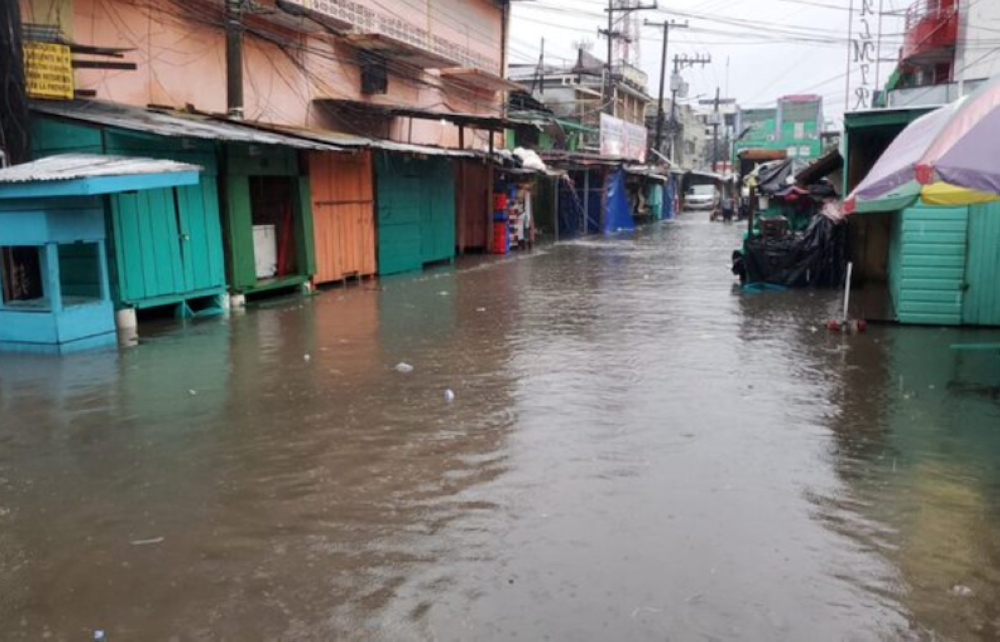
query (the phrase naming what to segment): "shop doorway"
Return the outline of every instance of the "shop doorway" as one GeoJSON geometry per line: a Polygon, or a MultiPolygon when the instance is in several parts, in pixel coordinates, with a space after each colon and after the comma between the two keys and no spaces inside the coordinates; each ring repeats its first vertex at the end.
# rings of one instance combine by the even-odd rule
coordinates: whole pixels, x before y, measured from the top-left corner
{"type": "Polygon", "coordinates": [[[255,271],[256,279],[261,280],[279,278],[297,273],[297,250],[294,215],[297,181],[295,177],[279,176],[250,176],[249,180],[255,271]]]}

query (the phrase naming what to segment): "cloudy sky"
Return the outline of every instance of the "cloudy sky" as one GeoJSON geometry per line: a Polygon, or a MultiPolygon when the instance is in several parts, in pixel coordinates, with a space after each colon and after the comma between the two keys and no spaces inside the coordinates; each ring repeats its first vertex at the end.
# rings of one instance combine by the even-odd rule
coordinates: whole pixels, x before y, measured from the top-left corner
{"type": "MultiPolygon", "coordinates": [[[[659,0],[659,9],[635,13],[637,20],[688,22],[690,28],[671,31],[670,54],[711,55],[713,63],[703,68],[688,69],[683,75],[690,86],[690,99],[713,97],[717,85],[745,107],[773,105],[778,96],[810,92],[824,97],[827,118],[839,122],[844,110],[850,0],[659,0]]],[[[511,29],[511,63],[537,63],[542,37],[546,39],[546,61],[575,58],[574,42],[592,41],[595,55],[605,59],[607,42],[596,34],[599,27],[606,28],[606,0],[526,0],[514,2],[511,29]]],[[[902,14],[910,0],[874,0],[875,7],[882,5],[882,59],[895,59],[902,41],[902,14]]],[[[640,43],[640,65],[650,76],[650,93],[655,96],[658,87],[662,28],[642,27],[640,43]]],[[[881,82],[894,70],[891,62],[881,63],[881,82]]]]}

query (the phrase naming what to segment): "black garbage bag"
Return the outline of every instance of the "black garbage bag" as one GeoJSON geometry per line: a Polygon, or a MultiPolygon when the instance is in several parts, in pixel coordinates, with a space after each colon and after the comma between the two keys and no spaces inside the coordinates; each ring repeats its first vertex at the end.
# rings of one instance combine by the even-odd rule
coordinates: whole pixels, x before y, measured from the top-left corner
{"type": "Polygon", "coordinates": [[[776,238],[755,238],[745,241],[741,269],[745,276],[741,278],[746,283],[763,283],[788,287],[840,287],[845,276],[848,252],[846,224],[836,222],[819,213],[815,216],[805,231],[776,238]]]}

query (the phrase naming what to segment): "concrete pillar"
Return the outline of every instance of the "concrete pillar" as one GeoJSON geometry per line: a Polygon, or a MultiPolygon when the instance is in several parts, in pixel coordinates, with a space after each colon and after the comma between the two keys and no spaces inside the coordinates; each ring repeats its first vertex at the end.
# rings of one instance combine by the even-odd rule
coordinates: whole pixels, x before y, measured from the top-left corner
{"type": "Polygon", "coordinates": [[[133,346],[137,345],[139,336],[138,329],[137,314],[135,308],[124,308],[115,312],[115,320],[119,345],[123,347],[133,346]]]}
{"type": "Polygon", "coordinates": [[[136,331],[138,326],[136,310],[133,308],[124,308],[117,311],[115,315],[116,328],[117,328],[119,332],[126,331],[136,331]]]}

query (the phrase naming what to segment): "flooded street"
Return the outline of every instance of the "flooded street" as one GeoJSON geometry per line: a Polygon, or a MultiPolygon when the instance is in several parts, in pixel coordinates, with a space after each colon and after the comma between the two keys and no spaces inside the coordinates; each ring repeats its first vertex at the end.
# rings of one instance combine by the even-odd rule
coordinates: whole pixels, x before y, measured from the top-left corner
{"type": "Polygon", "coordinates": [[[485,261],[298,298],[267,301],[243,314],[148,330],[140,348],[59,358],[0,357],[0,640],[84,640],[105,629],[109,640],[523,640],[992,640],[1000,630],[1000,355],[950,351],[952,342],[998,342],[1000,331],[875,327],[861,337],[834,336],[823,327],[839,307],[838,294],[803,291],[743,295],[733,288],[727,262],[743,230],[690,216],[625,237],[582,239],[501,262],[485,261]]]}

